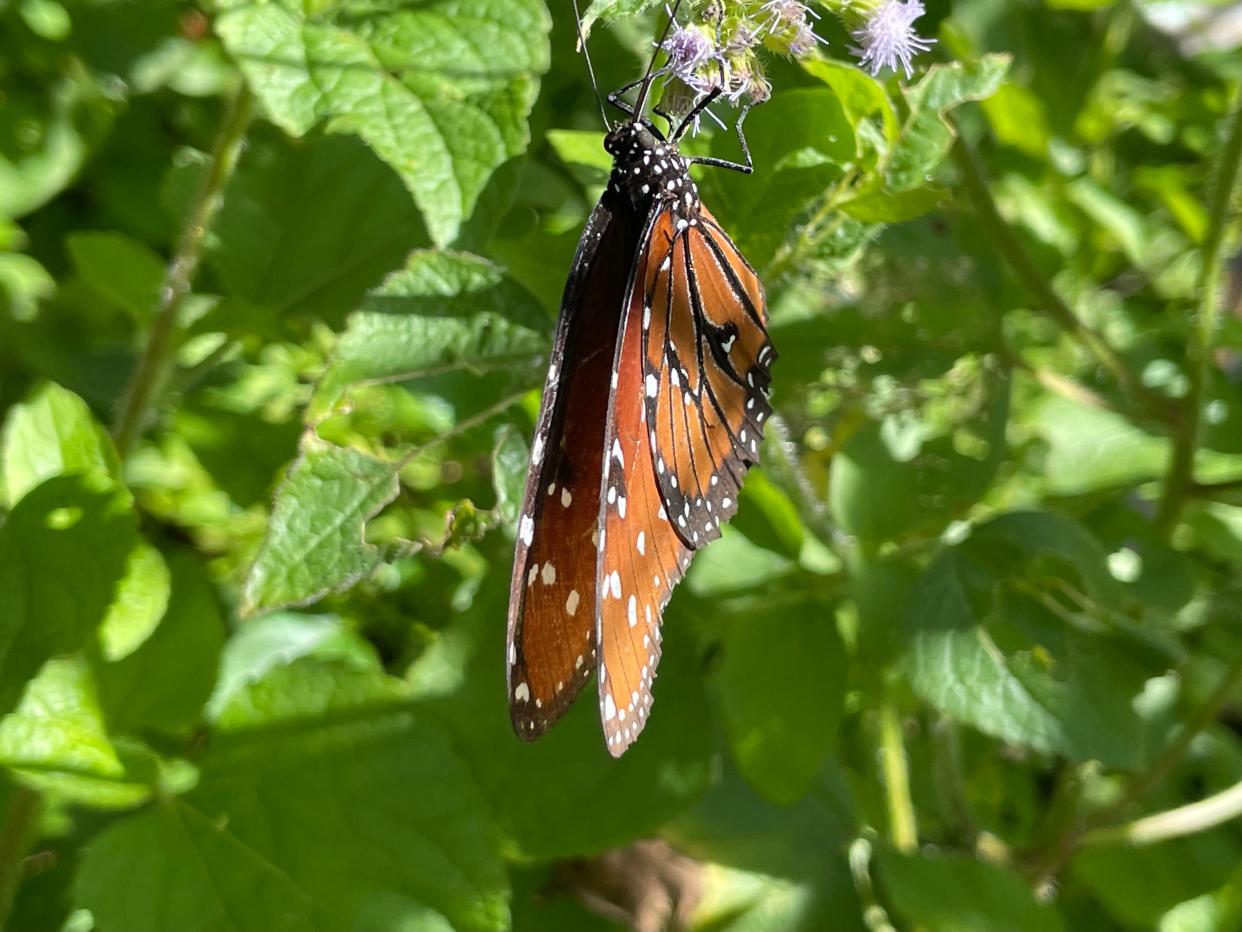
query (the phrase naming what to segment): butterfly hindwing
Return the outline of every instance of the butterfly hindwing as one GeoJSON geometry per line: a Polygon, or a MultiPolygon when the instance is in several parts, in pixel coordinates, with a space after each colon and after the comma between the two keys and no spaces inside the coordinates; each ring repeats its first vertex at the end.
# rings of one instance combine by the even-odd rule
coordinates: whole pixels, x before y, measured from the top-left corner
{"type": "Polygon", "coordinates": [[[511,719],[518,736],[529,740],[540,736],[566,712],[596,667],[596,549],[603,445],[613,356],[620,323],[626,268],[613,261],[616,250],[633,250],[633,226],[605,199],[596,207],[581,238],[563,302],[531,454],[531,465],[520,514],[510,595],[507,646],[507,684],[511,719]]]}

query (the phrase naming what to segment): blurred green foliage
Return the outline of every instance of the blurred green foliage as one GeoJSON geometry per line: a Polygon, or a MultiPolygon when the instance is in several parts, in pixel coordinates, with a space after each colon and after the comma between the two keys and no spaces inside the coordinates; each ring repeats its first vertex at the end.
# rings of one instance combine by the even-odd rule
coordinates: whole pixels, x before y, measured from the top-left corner
{"type": "MultiPolygon", "coordinates": [[[[704,198],[763,275],[771,304],[777,425],[726,537],[700,554],[666,613],[665,657],[650,728],[620,761],[607,756],[589,700],[536,745],[518,743],[506,718],[502,643],[514,529],[547,347],[576,239],[609,168],[568,7],[529,1],[6,0],[0,11],[0,926],[29,931],[660,929],[674,912],[694,929],[1233,930],[1242,922],[1242,832],[1232,823],[1242,771],[1242,268],[1236,257],[1239,202],[1220,178],[1236,160],[1239,57],[1223,3],[935,0],[918,28],[939,38],[914,80],[873,79],[848,60],[849,34],[824,11],[818,56],[767,63],[774,92],[746,121],[756,173],[702,172],[704,198]]],[[[590,46],[602,84],[619,87],[642,69],[660,19],[647,0],[596,0],[590,46]]],[[[693,151],[736,158],[736,136],[705,121],[693,151]]]]}

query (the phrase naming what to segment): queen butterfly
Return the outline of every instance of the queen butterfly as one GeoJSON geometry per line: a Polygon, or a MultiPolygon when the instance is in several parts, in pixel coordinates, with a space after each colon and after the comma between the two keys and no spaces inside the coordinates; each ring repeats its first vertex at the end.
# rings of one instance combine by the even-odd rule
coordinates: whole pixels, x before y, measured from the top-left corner
{"type": "Polygon", "coordinates": [[[744,137],[738,132],[747,165],[680,155],[679,139],[721,91],[705,94],[666,137],[642,113],[654,74],[649,64],[633,108],[612,93],[608,99],[630,117],[607,132],[603,145],[614,159],[610,180],[582,233],[565,289],[532,450],[531,464],[519,521],[508,614],[507,684],[511,722],[520,739],[535,740],[560,719],[591,676],[597,672],[601,720],[609,753],[618,757],[635,741],[647,720],[661,652],[661,613],[694,552],[721,535],[721,525],[733,515],[744,474],[756,461],[768,405],[769,368],[776,355],[766,331],[767,309],[759,278],[700,199],[688,166],[697,162],[751,171],[744,137]]]}

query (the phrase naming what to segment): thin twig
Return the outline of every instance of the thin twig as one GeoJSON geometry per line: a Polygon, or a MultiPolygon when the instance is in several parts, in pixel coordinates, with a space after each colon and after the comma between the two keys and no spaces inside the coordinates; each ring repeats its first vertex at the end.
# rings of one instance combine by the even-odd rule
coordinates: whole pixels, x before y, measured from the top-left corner
{"type": "Polygon", "coordinates": [[[765,459],[767,473],[797,504],[804,523],[830,549],[836,551],[848,543],[846,535],[833,521],[826,505],[817,494],[812,483],[798,459],[797,450],[787,423],[779,414],[773,413],[767,422],[771,432],[769,441],[765,445],[765,451],[776,455],[765,459]]]}
{"type": "Polygon", "coordinates": [[[518,403],[529,393],[528,388],[505,397],[496,403],[459,422],[443,433],[406,452],[393,463],[393,468],[398,472],[419,456],[438,445],[461,435],[482,424],[518,403]]]}
{"type": "Polygon", "coordinates": [[[1165,481],[1156,521],[1157,528],[1166,537],[1171,535],[1180,518],[1193,485],[1194,460],[1202,427],[1202,417],[1212,363],[1213,340],[1216,334],[1223,261],[1223,245],[1232,198],[1242,160],[1242,98],[1235,105],[1229,136],[1218,163],[1207,232],[1201,252],[1202,263],[1198,280],[1199,303],[1193,318],[1186,363],[1188,385],[1180,420],[1173,435],[1173,451],[1165,481]]]}
{"type": "Polygon", "coordinates": [[[144,349],[129,383],[113,433],[119,453],[124,459],[144,430],[152,408],[157,402],[167,380],[180,322],[180,311],[200,263],[204,244],[222,202],[224,189],[236,165],[252,109],[252,98],[244,83],[229,106],[214,147],[206,174],[182,230],[177,249],[166,270],[159,294],[159,306],[144,349]]]}
{"type": "Polygon", "coordinates": [[[19,785],[14,788],[3,823],[0,827],[0,929],[4,929],[22,877],[23,861],[32,838],[41,806],[40,793],[19,785]]]}
{"type": "Polygon", "coordinates": [[[1192,483],[1188,494],[1193,497],[1204,498],[1213,498],[1219,496],[1228,496],[1232,493],[1242,492],[1242,477],[1225,481],[1204,483],[1196,482],[1192,483]]]}
{"type": "Polygon", "coordinates": [[[1204,831],[1231,820],[1242,816],[1242,781],[1227,789],[1204,799],[1163,812],[1141,818],[1125,824],[1097,829],[1085,834],[1081,840],[1080,845],[1122,843],[1138,846],[1151,844],[1204,831]]]}
{"type": "Polygon", "coordinates": [[[1167,423],[1170,419],[1168,402],[1145,387],[1101,335],[1086,324],[1065,301],[1030,256],[1008,221],[1002,216],[985,178],[984,170],[977,156],[959,132],[952,154],[978,219],[985,229],[998,253],[1048,316],[1081,344],[1112,376],[1122,390],[1143,415],[1167,423]]]}

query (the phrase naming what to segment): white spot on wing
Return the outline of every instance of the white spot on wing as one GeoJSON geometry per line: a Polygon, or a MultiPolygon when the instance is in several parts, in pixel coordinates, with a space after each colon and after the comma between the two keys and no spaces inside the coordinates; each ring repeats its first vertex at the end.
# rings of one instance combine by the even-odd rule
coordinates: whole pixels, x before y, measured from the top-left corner
{"type": "Polygon", "coordinates": [[[514,697],[517,702],[525,702],[529,701],[530,695],[529,685],[525,682],[521,682],[514,688],[514,697]]]}
{"type": "MultiPolygon", "coordinates": [[[[565,608],[566,613],[570,616],[574,616],[578,607],[580,599],[579,592],[575,589],[570,591],[566,601],[565,608]]],[[[581,661],[581,657],[579,657],[579,666],[581,661]]]]}

